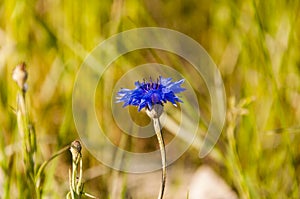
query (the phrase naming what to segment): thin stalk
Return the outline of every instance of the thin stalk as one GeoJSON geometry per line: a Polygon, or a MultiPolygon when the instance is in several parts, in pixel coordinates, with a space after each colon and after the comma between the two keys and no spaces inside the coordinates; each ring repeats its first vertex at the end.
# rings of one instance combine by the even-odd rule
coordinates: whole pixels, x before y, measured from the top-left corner
{"type": "Polygon", "coordinates": [[[248,187],[246,183],[246,180],[242,171],[242,167],[240,161],[237,151],[237,148],[235,139],[234,135],[235,123],[234,124],[235,121],[231,122],[229,122],[229,126],[228,127],[227,132],[229,147],[228,155],[231,162],[232,162],[232,166],[231,167],[233,174],[235,177],[237,183],[235,183],[237,187],[238,192],[240,193],[240,197],[244,199],[249,198],[250,198],[250,193],[248,187]]]}
{"type": "Polygon", "coordinates": [[[35,194],[34,198],[40,198],[40,193],[38,189],[37,190],[35,186],[31,186],[35,184],[34,183],[35,173],[35,165],[34,161],[36,152],[37,151],[36,146],[36,141],[35,133],[29,118],[26,106],[25,96],[25,92],[23,90],[22,92],[18,94],[17,99],[18,106],[17,111],[17,118],[19,133],[22,138],[23,142],[23,153],[25,169],[25,173],[29,176],[28,180],[29,180],[30,187],[29,185],[30,192],[31,194],[35,194]]]}
{"type": "Polygon", "coordinates": [[[37,198],[37,199],[41,198],[42,190],[37,189],[35,185],[35,174],[36,170],[35,165],[35,158],[37,150],[36,139],[36,135],[34,127],[31,123],[25,98],[27,89],[27,82],[28,74],[26,70],[26,64],[23,62],[15,67],[12,74],[12,78],[17,84],[20,90],[17,96],[17,109],[16,113],[17,117],[18,129],[20,136],[22,140],[24,168],[24,174],[29,177],[24,179],[28,180],[27,181],[28,192],[32,198],[37,198]]]}
{"type": "MultiPolygon", "coordinates": [[[[79,189],[81,186],[81,177],[79,176],[77,181],[78,165],[79,163],[81,166],[80,165],[79,169],[82,169],[82,161],[81,153],[80,153],[75,161],[72,161],[72,170],[71,181],[71,185],[72,189],[71,192],[73,192],[76,199],[80,199],[81,197],[81,190],[79,189]]],[[[81,174],[81,171],[78,172],[81,174]]]]}
{"type": "Polygon", "coordinates": [[[70,190],[67,195],[66,198],[68,199],[72,198],[70,199],[75,199],[75,198],[72,186],[72,173],[70,168],[69,171],[69,188],[70,190]]]}
{"type": "Polygon", "coordinates": [[[69,146],[67,146],[63,148],[57,152],[47,160],[44,162],[43,163],[39,168],[36,175],[36,187],[39,188],[40,186],[40,180],[42,179],[40,179],[43,172],[47,165],[54,159],[58,156],[62,154],[68,150],[69,148],[69,146]]]}
{"type": "Polygon", "coordinates": [[[79,161],[79,175],[77,180],[79,181],[77,181],[76,192],[81,195],[82,193],[81,194],[82,182],[82,156],[79,161]]]}
{"type": "Polygon", "coordinates": [[[160,123],[159,118],[153,118],[154,127],[159,144],[161,154],[162,166],[162,173],[161,186],[159,194],[158,199],[162,199],[163,197],[165,187],[166,179],[166,156],[165,145],[161,129],[161,127],[160,123]]]}
{"type": "Polygon", "coordinates": [[[228,145],[227,158],[229,162],[230,162],[229,167],[235,180],[234,182],[238,191],[240,198],[244,199],[251,198],[249,187],[248,187],[245,175],[242,169],[242,167],[239,156],[237,150],[237,145],[235,136],[235,132],[236,124],[238,117],[246,114],[249,112],[244,107],[253,101],[255,99],[252,97],[241,100],[236,106],[235,98],[231,98],[229,101],[229,109],[227,117],[228,121],[228,126],[226,132],[227,133],[228,145]]]}
{"type": "Polygon", "coordinates": [[[91,198],[97,198],[90,194],[86,193],[83,191],[82,174],[83,170],[82,166],[83,164],[82,160],[81,147],[81,143],[78,141],[73,141],[71,144],[71,146],[69,148],[71,152],[72,156],[72,165],[69,171],[69,186],[70,190],[66,196],[67,199],[71,198],[72,199],[81,199],[82,195],[84,195],[91,198]]]}

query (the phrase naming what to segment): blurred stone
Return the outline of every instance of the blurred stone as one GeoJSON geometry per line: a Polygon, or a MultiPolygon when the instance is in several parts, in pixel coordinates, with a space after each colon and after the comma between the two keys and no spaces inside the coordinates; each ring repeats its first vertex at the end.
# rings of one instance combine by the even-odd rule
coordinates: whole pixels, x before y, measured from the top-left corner
{"type": "Polygon", "coordinates": [[[207,166],[201,166],[196,172],[192,178],[190,183],[189,198],[190,199],[236,199],[238,198],[235,192],[228,186],[224,180],[213,171],[214,170],[207,166]]]}

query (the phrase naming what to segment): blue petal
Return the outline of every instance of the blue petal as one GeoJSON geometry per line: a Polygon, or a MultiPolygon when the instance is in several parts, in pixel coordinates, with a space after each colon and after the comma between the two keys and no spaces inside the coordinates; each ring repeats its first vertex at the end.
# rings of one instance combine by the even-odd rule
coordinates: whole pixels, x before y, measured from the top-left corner
{"type": "Polygon", "coordinates": [[[117,94],[116,101],[117,103],[124,102],[123,107],[130,105],[137,106],[139,111],[144,108],[152,109],[153,104],[162,104],[168,101],[175,105],[176,105],[176,102],[182,102],[175,94],[186,90],[180,86],[184,81],[184,79],[174,82],[172,82],[172,78],[164,78],[160,76],[157,82],[153,82],[150,77],[150,82],[145,82],[147,81],[142,82],[136,81],[135,84],[136,88],[131,90],[130,89],[122,88],[117,94]]]}

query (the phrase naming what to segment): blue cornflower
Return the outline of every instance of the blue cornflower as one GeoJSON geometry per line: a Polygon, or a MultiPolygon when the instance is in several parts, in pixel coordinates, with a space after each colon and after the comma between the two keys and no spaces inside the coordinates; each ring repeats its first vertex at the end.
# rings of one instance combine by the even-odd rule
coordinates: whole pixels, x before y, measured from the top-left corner
{"type": "Polygon", "coordinates": [[[185,90],[185,88],[182,88],[181,85],[184,81],[184,79],[175,82],[171,82],[172,78],[164,78],[160,76],[155,83],[150,77],[150,82],[145,81],[141,82],[137,81],[135,84],[136,88],[132,90],[124,88],[120,89],[118,93],[117,99],[116,103],[124,102],[123,108],[129,105],[138,106],[138,111],[144,108],[151,110],[153,105],[158,104],[162,105],[168,101],[172,103],[175,107],[177,102],[182,102],[176,94],[181,92],[185,90]]]}

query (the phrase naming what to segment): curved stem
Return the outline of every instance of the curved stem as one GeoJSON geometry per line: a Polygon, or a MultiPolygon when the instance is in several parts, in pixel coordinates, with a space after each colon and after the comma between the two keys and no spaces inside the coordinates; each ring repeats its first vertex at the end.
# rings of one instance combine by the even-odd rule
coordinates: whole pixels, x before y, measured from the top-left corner
{"type": "Polygon", "coordinates": [[[39,168],[38,172],[37,173],[37,177],[39,177],[41,173],[42,173],[44,169],[48,164],[49,163],[58,156],[62,154],[69,149],[69,146],[66,146],[60,150],[49,158],[48,160],[43,162],[43,163],[39,168]]]}
{"type": "MultiPolygon", "coordinates": [[[[66,146],[60,150],[52,156],[48,160],[43,162],[43,163],[39,168],[36,175],[36,181],[41,180],[38,178],[40,178],[42,173],[43,173],[46,166],[54,159],[58,156],[62,154],[67,151],[70,147],[69,145],[67,146],[66,146]]],[[[39,186],[38,184],[37,186],[39,186]]]]}
{"type": "Polygon", "coordinates": [[[162,177],[161,186],[159,194],[158,199],[162,199],[163,197],[165,187],[166,177],[166,154],[164,141],[161,129],[161,124],[160,126],[159,118],[154,118],[153,117],[154,127],[159,144],[160,149],[161,153],[162,167],[162,177]]]}

